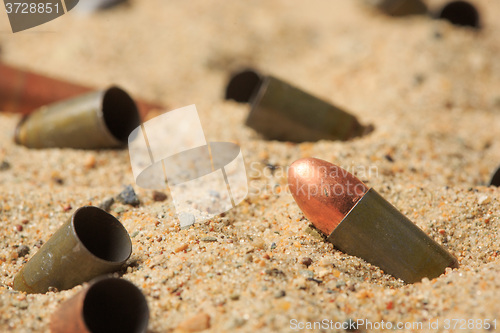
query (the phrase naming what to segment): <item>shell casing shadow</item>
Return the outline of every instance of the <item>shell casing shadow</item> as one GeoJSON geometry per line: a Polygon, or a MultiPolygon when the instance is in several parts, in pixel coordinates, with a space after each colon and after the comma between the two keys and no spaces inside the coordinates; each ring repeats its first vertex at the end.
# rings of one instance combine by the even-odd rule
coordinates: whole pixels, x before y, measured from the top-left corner
{"type": "Polygon", "coordinates": [[[92,281],[89,286],[65,302],[52,314],[51,319],[50,328],[52,333],[107,333],[111,332],[130,333],[144,333],[147,329],[149,318],[149,309],[146,299],[140,290],[133,284],[129,281],[117,278],[107,277],[99,277],[92,281]]]}
{"type": "Polygon", "coordinates": [[[252,70],[245,70],[232,76],[226,88],[226,99],[233,99],[239,102],[250,102],[251,109],[245,124],[260,133],[267,139],[284,141],[299,142],[325,140],[347,140],[368,133],[371,129],[360,124],[356,117],[345,111],[279,79],[271,76],[263,76],[252,70]]]}
{"type": "Polygon", "coordinates": [[[42,107],[23,118],[18,125],[15,132],[15,142],[30,148],[50,148],[54,147],[63,148],[88,149],[113,148],[124,147],[131,131],[140,125],[140,116],[135,103],[127,93],[118,87],[112,87],[105,90],[90,93],[42,107]]]}
{"type": "Polygon", "coordinates": [[[350,255],[356,256],[379,267],[385,272],[408,283],[420,282],[425,276],[430,279],[440,276],[447,267],[458,268],[458,260],[432,239],[388,202],[374,190],[370,189],[356,204],[329,236],[328,240],[338,249],[350,255]]]}
{"type": "Polygon", "coordinates": [[[70,219],[59,228],[54,234],[21,269],[14,278],[14,289],[28,293],[46,293],[51,287],[60,290],[65,290],[104,274],[119,270],[130,256],[132,251],[131,239],[123,225],[113,216],[99,208],[91,206],[85,206],[76,210],[70,219]]]}

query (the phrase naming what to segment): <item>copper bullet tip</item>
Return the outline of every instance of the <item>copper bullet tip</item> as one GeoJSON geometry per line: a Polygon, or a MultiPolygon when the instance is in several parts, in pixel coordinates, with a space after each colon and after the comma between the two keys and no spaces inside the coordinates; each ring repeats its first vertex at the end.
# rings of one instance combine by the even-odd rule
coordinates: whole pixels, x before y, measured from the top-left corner
{"type": "Polygon", "coordinates": [[[296,161],[291,165],[288,171],[288,183],[290,191],[298,205],[305,215],[316,227],[327,235],[331,233],[369,189],[366,185],[349,172],[340,167],[326,161],[315,158],[304,158],[296,161]]]}

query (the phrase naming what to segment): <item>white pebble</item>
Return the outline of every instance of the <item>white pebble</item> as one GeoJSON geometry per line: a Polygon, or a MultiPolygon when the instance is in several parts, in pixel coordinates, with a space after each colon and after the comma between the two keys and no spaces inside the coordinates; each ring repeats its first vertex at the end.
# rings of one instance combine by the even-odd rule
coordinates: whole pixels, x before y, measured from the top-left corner
{"type": "Polygon", "coordinates": [[[491,199],[488,195],[482,195],[482,196],[478,198],[478,204],[481,205],[482,205],[490,203],[491,199]]]}

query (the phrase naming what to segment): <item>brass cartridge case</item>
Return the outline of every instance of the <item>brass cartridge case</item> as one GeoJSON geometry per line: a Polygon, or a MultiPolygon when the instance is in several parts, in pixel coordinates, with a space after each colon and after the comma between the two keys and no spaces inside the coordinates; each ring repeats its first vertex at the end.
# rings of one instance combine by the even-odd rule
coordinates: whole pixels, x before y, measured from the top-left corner
{"type": "Polygon", "coordinates": [[[420,282],[425,276],[430,279],[440,276],[447,267],[455,268],[459,266],[457,259],[449,253],[414,224],[374,190],[370,189],[356,204],[329,236],[328,240],[338,249],[348,254],[362,258],[366,261],[381,268],[385,272],[403,280],[408,283],[420,282]]]}
{"type": "Polygon", "coordinates": [[[226,99],[234,99],[240,102],[251,102],[251,110],[246,120],[246,124],[260,133],[267,139],[274,140],[297,142],[325,140],[346,140],[366,133],[367,129],[359,123],[356,117],[331,104],[324,101],[275,77],[269,76],[261,76],[254,71],[249,70],[233,75],[226,89],[226,99]]]}
{"type": "Polygon", "coordinates": [[[136,105],[126,92],[115,86],[108,89],[87,94],[71,99],[44,106],[22,119],[16,128],[15,137],[16,143],[32,148],[52,148],[50,147],[85,149],[116,148],[126,145],[130,132],[140,125],[140,117],[136,105]]]}
{"type": "Polygon", "coordinates": [[[15,112],[26,114],[37,108],[54,102],[60,100],[76,96],[90,91],[89,88],[45,76],[35,73],[23,70],[0,63],[0,111],[15,112]]]}
{"type": "MultiPolygon", "coordinates": [[[[95,89],[70,82],[14,67],[0,63],[0,111],[12,112],[26,114],[30,113],[40,107],[87,93],[95,91],[95,89]]],[[[139,99],[134,99],[140,111],[143,116],[153,109],[163,109],[162,105],[139,99]]],[[[66,3],[68,7],[68,1],[66,3]]]]}
{"type": "Polygon", "coordinates": [[[52,333],[92,333],[109,332],[132,333],[142,333],[146,332],[149,318],[149,310],[147,302],[141,291],[132,283],[122,279],[107,277],[100,277],[92,281],[89,286],[62,304],[57,311],[52,314],[51,319],[50,328],[52,333]]]}
{"type": "Polygon", "coordinates": [[[85,206],[76,210],[70,219],[57,230],[54,234],[22,268],[14,278],[14,289],[28,293],[46,293],[51,287],[60,290],[69,289],[81,283],[86,282],[95,277],[118,270],[130,256],[132,249],[131,239],[122,224],[113,216],[99,208],[91,206],[85,206]]]}

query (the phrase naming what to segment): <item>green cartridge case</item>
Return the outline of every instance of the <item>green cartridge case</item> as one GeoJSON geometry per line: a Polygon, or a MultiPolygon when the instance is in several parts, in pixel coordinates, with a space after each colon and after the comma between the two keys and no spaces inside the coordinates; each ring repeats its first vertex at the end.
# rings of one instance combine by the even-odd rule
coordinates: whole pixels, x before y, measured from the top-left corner
{"type": "Polygon", "coordinates": [[[118,270],[130,256],[132,249],[131,239],[122,224],[113,216],[99,208],[91,206],[85,206],[76,210],[70,219],[57,230],[54,234],[22,268],[14,278],[14,289],[28,293],[46,293],[51,287],[60,290],[65,290],[104,274],[118,270]]]}
{"type": "Polygon", "coordinates": [[[77,97],[41,107],[23,118],[17,126],[15,134],[15,142],[30,148],[65,148],[88,149],[115,148],[125,146],[130,132],[140,125],[140,117],[135,103],[127,93],[118,87],[112,87],[108,89],[82,95],[77,97]]]}
{"type": "Polygon", "coordinates": [[[226,99],[233,99],[239,102],[251,102],[251,110],[246,120],[246,124],[260,133],[267,139],[274,140],[297,142],[325,140],[345,140],[365,134],[368,128],[361,125],[355,117],[339,108],[272,76],[261,76],[252,70],[247,70],[234,75],[231,79],[226,90],[226,99]]]}
{"type": "Polygon", "coordinates": [[[329,236],[328,240],[338,249],[348,254],[362,258],[366,261],[381,268],[385,272],[408,283],[420,282],[425,277],[430,279],[440,276],[447,267],[455,268],[459,266],[457,259],[427,235],[374,190],[370,189],[356,204],[329,236]]]}

